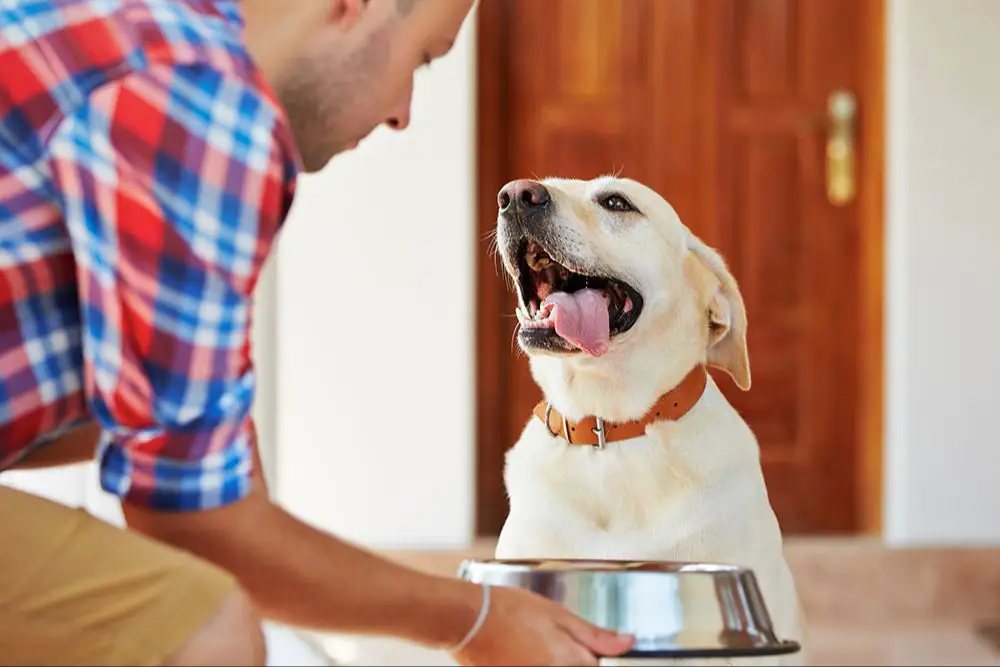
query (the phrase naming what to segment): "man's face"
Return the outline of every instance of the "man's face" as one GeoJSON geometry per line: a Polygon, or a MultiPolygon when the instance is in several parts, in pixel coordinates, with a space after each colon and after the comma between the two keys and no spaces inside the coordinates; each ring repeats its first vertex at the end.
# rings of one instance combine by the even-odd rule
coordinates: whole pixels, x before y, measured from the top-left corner
{"type": "Polygon", "coordinates": [[[383,122],[400,131],[408,126],[414,74],[419,67],[447,53],[474,2],[467,0],[332,0],[335,7],[329,22],[315,33],[315,37],[280,75],[275,82],[276,92],[287,113],[307,172],[319,171],[335,154],[352,148],[383,122]]]}

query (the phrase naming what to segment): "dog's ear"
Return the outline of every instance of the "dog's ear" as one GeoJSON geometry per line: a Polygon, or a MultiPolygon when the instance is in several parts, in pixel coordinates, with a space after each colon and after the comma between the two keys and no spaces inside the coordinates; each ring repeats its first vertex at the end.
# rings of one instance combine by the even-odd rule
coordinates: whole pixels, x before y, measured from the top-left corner
{"type": "Polygon", "coordinates": [[[747,343],[747,318],[744,302],[735,279],[719,253],[692,234],[689,238],[689,250],[719,280],[709,297],[706,316],[709,329],[708,363],[729,373],[738,387],[744,391],[750,390],[751,376],[747,343]]]}

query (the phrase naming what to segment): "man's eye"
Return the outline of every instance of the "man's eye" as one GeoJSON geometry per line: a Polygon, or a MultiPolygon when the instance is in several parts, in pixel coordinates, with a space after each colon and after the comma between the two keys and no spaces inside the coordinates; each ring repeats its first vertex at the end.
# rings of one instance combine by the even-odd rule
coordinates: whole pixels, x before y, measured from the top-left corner
{"type": "Polygon", "coordinates": [[[601,198],[600,202],[601,206],[608,210],[618,212],[629,212],[635,210],[633,206],[622,196],[618,194],[611,194],[601,198]]]}

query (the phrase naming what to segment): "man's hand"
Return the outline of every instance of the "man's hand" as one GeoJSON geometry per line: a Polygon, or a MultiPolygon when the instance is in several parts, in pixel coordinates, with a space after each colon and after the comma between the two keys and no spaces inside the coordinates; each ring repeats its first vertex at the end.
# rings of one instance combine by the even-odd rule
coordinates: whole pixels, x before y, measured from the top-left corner
{"type": "Polygon", "coordinates": [[[504,588],[491,588],[490,608],[483,626],[466,647],[454,656],[459,663],[465,665],[597,665],[597,656],[614,656],[622,654],[632,646],[633,639],[591,625],[560,605],[524,590],[504,588]]]}

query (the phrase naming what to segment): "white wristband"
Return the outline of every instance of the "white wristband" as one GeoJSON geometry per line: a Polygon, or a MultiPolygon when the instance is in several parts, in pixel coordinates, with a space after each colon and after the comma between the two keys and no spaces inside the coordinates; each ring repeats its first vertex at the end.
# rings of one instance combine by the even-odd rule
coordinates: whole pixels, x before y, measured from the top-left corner
{"type": "Polygon", "coordinates": [[[481,608],[478,617],[473,625],[462,640],[454,647],[449,650],[447,653],[454,654],[464,649],[478,633],[482,627],[488,614],[490,602],[490,586],[486,583],[481,583],[483,595],[481,608]]]}

